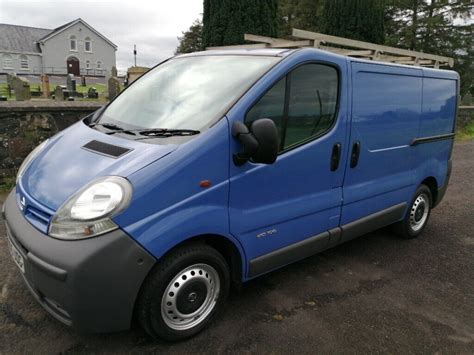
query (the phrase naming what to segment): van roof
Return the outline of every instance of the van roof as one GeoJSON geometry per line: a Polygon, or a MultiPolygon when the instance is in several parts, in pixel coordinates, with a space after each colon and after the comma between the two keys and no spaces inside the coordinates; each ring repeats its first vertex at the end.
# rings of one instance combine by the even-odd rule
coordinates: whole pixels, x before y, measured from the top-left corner
{"type": "Polygon", "coordinates": [[[259,56],[276,56],[283,57],[288,55],[300,49],[283,49],[267,48],[251,49],[240,48],[238,49],[226,49],[218,50],[220,49],[213,50],[209,50],[198,52],[177,55],[177,57],[199,56],[222,55],[236,55],[259,56]]]}
{"type": "Polygon", "coordinates": [[[392,63],[384,61],[371,60],[367,59],[348,56],[315,48],[304,47],[289,49],[285,48],[281,49],[275,48],[244,48],[208,50],[199,52],[177,55],[177,57],[207,56],[218,55],[229,55],[252,56],[266,56],[285,57],[297,51],[300,52],[317,52],[322,54],[326,57],[332,57],[347,58],[352,62],[356,62],[369,64],[403,68],[414,70],[419,70],[423,72],[423,76],[441,78],[458,79],[459,75],[455,71],[449,70],[437,69],[396,63],[392,63]]]}

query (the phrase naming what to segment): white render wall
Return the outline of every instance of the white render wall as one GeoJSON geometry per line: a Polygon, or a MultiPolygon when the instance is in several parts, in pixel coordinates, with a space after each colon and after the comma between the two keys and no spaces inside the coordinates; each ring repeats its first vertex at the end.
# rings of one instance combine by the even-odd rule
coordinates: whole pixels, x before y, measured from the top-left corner
{"type": "Polygon", "coordinates": [[[89,74],[93,75],[95,69],[97,69],[97,60],[102,62],[101,68],[106,71],[102,74],[110,73],[111,68],[116,65],[115,48],[85,25],[80,22],[46,40],[42,46],[43,67],[45,68],[45,73],[51,73],[53,67],[55,71],[61,70],[66,74],[66,62],[69,57],[73,56],[79,59],[81,74],[86,74],[86,60],[90,61],[90,70],[89,74]],[[92,44],[92,52],[85,52],[85,45],[84,41],[86,37],[90,37],[92,44]],[[70,51],[70,35],[76,36],[76,51],[70,51]]]}
{"type": "Polygon", "coordinates": [[[42,58],[40,54],[26,54],[16,53],[12,52],[0,51],[0,73],[19,74],[41,74],[42,62],[42,58]],[[28,69],[20,69],[20,56],[25,55],[28,59],[28,69]],[[8,55],[11,59],[12,69],[5,68],[5,59],[8,55]]]}

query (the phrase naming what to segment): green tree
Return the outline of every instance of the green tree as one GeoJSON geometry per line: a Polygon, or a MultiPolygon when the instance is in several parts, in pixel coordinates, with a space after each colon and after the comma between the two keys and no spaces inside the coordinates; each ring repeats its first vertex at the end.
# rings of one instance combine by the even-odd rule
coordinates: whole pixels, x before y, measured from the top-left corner
{"type": "Polygon", "coordinates": [[[194,52],[202,50],[202,23],[200,19],[196,19],[187,31],[182,32],[182,36],[178,37],[179,44],[174,54],[189,53],[194,52]]]}
{"type": "Polygon", "coordinates": [[[385,23],[387,31],[386,41],[388,45],[452,57],[455,59],[455,65],[453,69],[459,72],[461,76],[461,95],[473,88],[473,58],[474,53],[473,42],[473,27],[472,18],[474,13],[471,0],[387,0],[385,12],[385,23]]]}
{"type": "Polygon", "coordinates": [[[203,27],[203,47],[229,45],[240,44],[244,43],[244,34],[247,33],[274,37],[278,35],[278,0],[204,0],[203,27]]]}
{"type": "Polygon", "coordinates": [[[321,32],[326,34],[381,44],[384,44],[384,1],[376,0],[324,0],[321,16],[321,32]]]}
{"type": "Polygon", "coordinates": [[[280,0],[278,5],[279,13],[279,36],[284,37],[291,35],[292,29],[295,28],[318,32],[320,31],[320,20],[322,5],[322,0],[280,0]]]}

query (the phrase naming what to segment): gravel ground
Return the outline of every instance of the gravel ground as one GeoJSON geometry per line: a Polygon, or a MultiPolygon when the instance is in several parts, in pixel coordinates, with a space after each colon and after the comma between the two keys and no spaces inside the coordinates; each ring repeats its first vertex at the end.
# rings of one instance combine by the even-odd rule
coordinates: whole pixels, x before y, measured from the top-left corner
{"type": "MultiPolygon", "coordinates": [[[[78,352],[110,352],[217,353],[232,352],[268,353],[365,353],[369,352],[414,353],[474,353],[474,180],[474,140],[455,143],[453,176],[447,194],[441,205],[433,211],[430,222],[422,236],[415,240],[399,240],[386,229],[380,230],[250,282],[243,289],[241,293],[232,295],[225,310],[212,326],[197,336],[185,342],[174,344],[152,341],[139,329],[114,334],[96,335],[81,335],[55,321],[37,304],[22,283],[19,272],[9,257],[4,236],[0,240],[0,354],[32,352],[41,353],[78,352]]],[[[2,224],[0,234],[6,235],[2,224]]]]}

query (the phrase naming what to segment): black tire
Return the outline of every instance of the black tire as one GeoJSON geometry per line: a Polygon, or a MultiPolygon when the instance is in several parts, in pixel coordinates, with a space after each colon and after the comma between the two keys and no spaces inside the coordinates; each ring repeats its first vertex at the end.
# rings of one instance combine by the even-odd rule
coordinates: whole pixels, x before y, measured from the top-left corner
{"type": "MultiPolygon", "coordinates": [[[[228,295],[230,287],[230,274],[228,265],[222,255],[213,248],[203,243],[195,243],[179,248],[163,258],[154,268],[146,279],[138,297],[136,312],[137,320],[141,326],[151,337],[169,341],[180,341],[195,335],[205,328],[222,308],[228,295]],[[197,304],[203,302],[196,311],[185,308],[189,315],[205,306],[209,299],[215,300],[208,310],[210,312],[198,320],[198,324],[188,329],[174,329],[180,326],[177,322],[182,319],[173,320],[169,318],[174,315],[172,310],[167,310],[166,305],[170,305],[175,301],[175,312],[179,312],[179,303],[184,307],[193,306],[186,302],[195,302],[190,300],[191,293],[202,295],[197,297],[197,304]],[[213,272],[214,278],[218,275],[219,280],[214,282],[214,286],[219,285],[219,291],[216,297],[211,297],[209,290],[203,291],[203,285],[211,286],[204,277],[208,277],[207,272],[201,273],[200,269],[193,269],[197,265],[207,265],[213,272]],[[170,284],[187,269],[188,281],[182,281],[182,285],[175,293],[169,291],[168,287],[175,287],[177,283],[170,284]],[[174,298],[169,300],[168,294],[173,294],[174,298]],[[188,292],[197,288],[197,292],[188,292]],[[165,315],[171,311],[171,316],[165,315]],[[207,299],[202,301],[202,296],[207,299]],[[164,302],[168,300],[173,302],[164,302]]],[[[194,320],[185,320],[191,322],[194,320]]]]}
{"type": "Polygon", "coordinates": [[[395,230],[399,236],[405,239],[412,239],[418,237],[424,230],[429,220],[433,203],[431,190],[425,185],[420,185],[416,191],[414,196],[403,220],[395,224],[395,230]]]}

